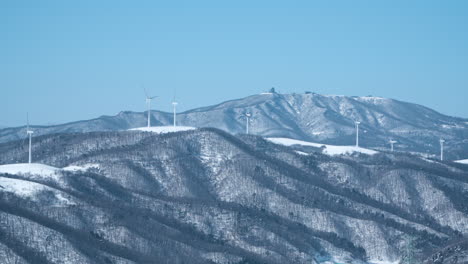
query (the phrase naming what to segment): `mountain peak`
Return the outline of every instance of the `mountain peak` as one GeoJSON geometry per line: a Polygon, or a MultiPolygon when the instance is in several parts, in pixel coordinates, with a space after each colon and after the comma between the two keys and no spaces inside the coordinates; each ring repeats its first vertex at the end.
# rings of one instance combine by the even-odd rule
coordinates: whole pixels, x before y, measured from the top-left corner
{"type": "MultiPolygon", "coordinates": [[[[247,111],[252,115],[249,121],[250,133],[266,137],[283,137],[334,145],[353,145],[355,140],[355,121],[361,121],[360,141],[363,147],[384,150],[389,149],[389,139],[397,140],[396,150],[418,152],[436,155],[439,151],[439,138],[445,138],[446,144],[447,158],[462,159],[468,157],[468,142],[464,139],[468,132],[468,120],[444,115],[420,105],[374,96],[323,95],[311,92],[284,94],[278,93],[274,88],[266,93],[256,94],[243,98],[222,102],[215,105],[193,109],[177,114],[177,121],[181,126],[196,127],[214,127],[234,134],[246,132],[246,120],[244,115],[247,111]]],[[[35,136],[51,133],[58,133],[125,130],[145,126],[147,116],[141,112],[122,111],[115,116],[104,116],[96,119],[80,121],[37,129],[35,136]]],[[[151,123],[157,126],[166,126],[173,124],[173,114],[154,110],[151,113],[151,123]]],[[[0,129],[0,142],[20,139],[24,137],[24,129],[18,128],[0,129]]]]}

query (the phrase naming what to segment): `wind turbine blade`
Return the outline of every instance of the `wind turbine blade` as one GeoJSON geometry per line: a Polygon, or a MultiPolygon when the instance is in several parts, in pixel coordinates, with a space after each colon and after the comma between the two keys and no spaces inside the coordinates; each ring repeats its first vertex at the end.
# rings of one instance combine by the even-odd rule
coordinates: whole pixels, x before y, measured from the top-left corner
{"type": "Polygon", "coordinates": [[[27,111],[27,132],[29,129],[29,115],[27,111]]]}
{"type": "Polygon", "coordinates": [[[147,92],[146,88],[142,88],[144,89],[144,92],[147,99],[149,97],[147,92]]]}

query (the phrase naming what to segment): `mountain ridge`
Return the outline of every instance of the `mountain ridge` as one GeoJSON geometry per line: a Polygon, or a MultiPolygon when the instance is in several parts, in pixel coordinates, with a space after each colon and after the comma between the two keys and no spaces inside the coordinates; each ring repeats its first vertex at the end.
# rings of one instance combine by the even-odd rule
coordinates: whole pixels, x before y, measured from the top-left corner
{"type": "MultiPolygon", "coordinates": [[[[193,258],[200,263],[320,263],[328,261],[351,263],[391,263],[399,260],[405,247],[404,236],[409,234],[418,241],[417,249],[429,252],[444,246],[447,239],[454,239],[468,233],[466,225],[468,210],[462,201],[467,200],[468,166],[461,164],[449,164],[426,160],[407,154],[378,153],[374,155],[355,154],[335,157],[323,154],[315,147],[277,145],[255,135],[233,135],[219,129],[206,128],[165,134],[140,131],[69,133],[38,136],[33,143],[33,160],[59,168],[90,168],[85,170],[59,170],[54,177],[42,177],[32,174],[0,174],[0,179],[21,180],[49,186],[53,192],[40,192],[32,199],[13,193],[0,192],[3,202],[0,206],[0,231],[6,235],[0,238],[0,245],[5,244],[15,249],[5,237],[14,236],[17,242],[15,256],[27,249],[31,252],[23,257],[38,256],[58,264],[67,254],[72,263],[147,263],[151,258],[159,263],[187,263],[193,258]],[[46,252],[42,245],[59,249],[46,252]],[[297,149],[307,153],[298,155],[297,149]],[[64,203],[60,196],[70,201],[64,203]]],[[[14,142],[0,143],[0,164],[10,164],[25,158],[28,151],[14,142]]]]}
{"type": "MultiPolygon", "coordinates": [[[[177,114],[178,123],[185,126],[204,127],[215,127],[235,134],[245,132],[245,113],[249,111],[252,115],[250,126],[252,134],[270,137],[284,137],[326,144],[353,145],[355,135],[354,120],[361,121],[361,145],[378,149],[388,148],[388,141],[392,139],[397,140],[396,148],[403,151],[421,152],[430,155],[437,155],[439,147],[439,138],[444,138],[446,142],[447,157],[451,159],[462,159],[468,157],[468,119],[448,116],[424,106],[380,97],[357,97],[311,94],[281,94],[273,93],[255,95],[223,102],[214,105],[188,110],[177,114]]],[[[37,127],[37,135],[55,133],[125,130],[146,125],[145,112],[120,111],[116,116],[103,116],[94,119],[79,121],[58,125],[37,127]]],[[[24,127],[0,129],[0,142],[4,142],[24,138],[24,127]]],[[[172,113],[151,110],[152,125],[172,125],[172,113]]]]}

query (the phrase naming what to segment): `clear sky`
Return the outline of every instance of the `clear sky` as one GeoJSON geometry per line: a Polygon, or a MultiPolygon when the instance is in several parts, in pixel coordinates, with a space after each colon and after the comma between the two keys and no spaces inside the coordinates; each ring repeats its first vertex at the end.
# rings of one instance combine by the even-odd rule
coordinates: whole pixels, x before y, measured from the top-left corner
{"type": "Polygon", "coordinates": [[[160,96],[154,103],[154,109],[170,111],[172,97],[176,94],[181,110],[204,106],[261,92],[273,86],[282,93],[310,91],[326,94],[383,96],[422,104],[449,115],[468,117],[468,1],[395,0],[381,1],[344,0],[340,1],[249,0],[125,1],[89,1],[6,0],[0,2],[0,126],[24,125],[27,110],[33,124],[53,124],[115,114],[122,110],[144,111],[145,107],[143,85],[154,95],[160,96]]]}

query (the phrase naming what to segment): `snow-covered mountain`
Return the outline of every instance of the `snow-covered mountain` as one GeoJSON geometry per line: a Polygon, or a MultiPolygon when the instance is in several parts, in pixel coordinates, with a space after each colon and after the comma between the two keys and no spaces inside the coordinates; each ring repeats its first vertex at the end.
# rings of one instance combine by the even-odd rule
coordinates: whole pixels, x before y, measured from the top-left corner
{"type": "MultiPolygon", "coordinates": [[[[398,140],[395,150],[419,152],[435,155],[439,153],[439,138],[445,138],[446,159],[464,159],[468,157],[468,119],[447,116],[425,107],[396,100],[377,97],[358,97],[323,95],[312,93],[292,94],[264,93],[221,103],[217,105],[195,109],[178,114],[178,121],[182,126],[203,127],[212,127],[224,130],[234,134],[245,132],[245,121],[243,114],[247,112],[252,113],[250,128],[251,133],[268,137],[284,137],[326,144],[343,145],[353,145],[355,138],[354,120],[361,121],[360,145],[367,148],[389,149],[389,139],[398,140]]],[[[132,128],[146,126],[146,114],[126,111],[113,116],[104,116],[94,119],[53,126],[35,127],[35,136],[54,133],[127,130],[132,128]]],[[[0,143],[25,138],[25,127],[0,129],[0,143]]],[[[158,111],[152,111],[152,125],[172,125],[172,114],[158,111]]]]}
{"type": "Polygon", "coordinates": [[[444,163],[404,153],[345,151],[338,155],[327,153],[322,145],[281,139],[267,139],[251,135],[232,135],[216,129],[192,129],[173,133],[133,131],[52,134],[35,138],[33,142],[33,164],[14,164],[27,160],[27,148],[17,142],[0,143],[0,255],[0,259],[12,263],[270,263],[399,263],[407,247],[407,236],[414,242],[415,259],[423,260],[428,253],[468,234],[468,164],[444,163]]]}
{"type": "Polygon", "coordinates": [[[369,155],[373,155],[377,153],[377,151],[360,147],[354,146],[341,146],[322,144],[315,143],[304,141],[297,140],[286,138],[266,138],[271,142],[283,145],[290,146],[298,145],[301,146],[309,146],[322,149],[322,153],[333,155],[340,155],[358,153],[363,153],[369,155]]]}
{"type": "Polygon", "coordinates": [[[438,250],[430,255],[430,257],[423,264],[464,264],[468,263],[468,239],[462,239],[462,240],[451,243],[447,246],[440,250],[438,250]]]}

